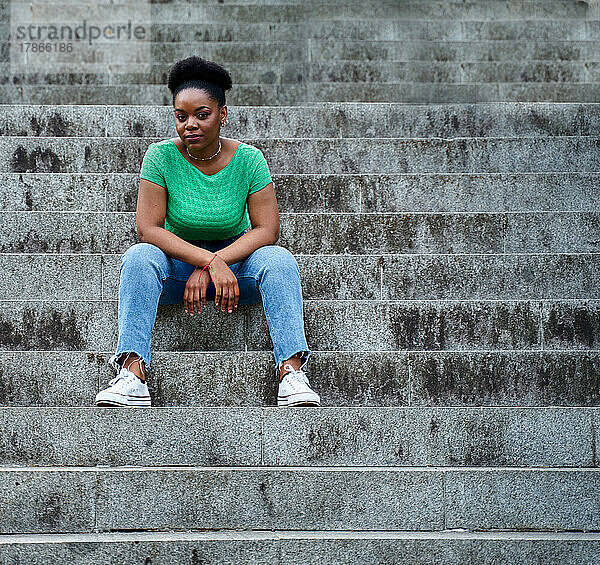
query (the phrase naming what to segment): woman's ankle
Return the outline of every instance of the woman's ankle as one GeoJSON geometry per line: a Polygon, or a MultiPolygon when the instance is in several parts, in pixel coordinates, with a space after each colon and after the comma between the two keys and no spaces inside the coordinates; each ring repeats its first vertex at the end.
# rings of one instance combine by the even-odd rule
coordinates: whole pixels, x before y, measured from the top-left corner
{"type": "Polygon", "coordinates": [[[128,353],[124,358],[122,366],[137,376],[141,380],[145,383],[145,370],[143,366],[143,361],[140,356],[134,353],[128,353]]]}

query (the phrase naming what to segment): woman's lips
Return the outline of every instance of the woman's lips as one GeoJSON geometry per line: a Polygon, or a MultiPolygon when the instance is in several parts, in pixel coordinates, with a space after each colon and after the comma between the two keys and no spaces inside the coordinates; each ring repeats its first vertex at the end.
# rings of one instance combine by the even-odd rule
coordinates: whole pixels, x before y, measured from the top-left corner
{"type": "Polygon", "coordinates": [[[186,139],[190,141],[195,141],[199,140],[202,136],[203,135],[199,135],[195,136],[187,136],[186,139]]]}

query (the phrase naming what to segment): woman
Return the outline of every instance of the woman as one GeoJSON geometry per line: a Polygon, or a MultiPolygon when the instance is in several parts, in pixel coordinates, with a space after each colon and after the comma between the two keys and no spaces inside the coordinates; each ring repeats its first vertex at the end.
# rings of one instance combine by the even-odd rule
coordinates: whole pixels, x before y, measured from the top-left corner
{"type": "Polygon", "coordinates": [[[311,353],[304,334],[302,296],[298,264],[288,249],[275,245],[280,233],[278,208],[272,181],[266,160],[259,149],[231,138],[221,137],[220,130],[226,123],[225,91],[232,87],[230,73],[218,64],[193,56],[177,62],[170,70],[167,84],[173,96],[175,127],[179,137],[150,144],[142,161],[136,218],[139,242],[130,247],[121,258],[119,298],[119,336],[116,352],[108,362],[119,372],[107,388],[96,395],[96,406],[151,406],[145,374],[151,362],[150,341],[158,305],[183,303],[185,312],[192,316],[213,299],[217,308],[230,314],[241,304],[253,304],[262,301],[274,347],[275,369],[279,378],[278,406],[320,405],[319,395],[311,389],[303,369],[311,353]],[[252,224],[249,230],[248,213],[252,224]]]}

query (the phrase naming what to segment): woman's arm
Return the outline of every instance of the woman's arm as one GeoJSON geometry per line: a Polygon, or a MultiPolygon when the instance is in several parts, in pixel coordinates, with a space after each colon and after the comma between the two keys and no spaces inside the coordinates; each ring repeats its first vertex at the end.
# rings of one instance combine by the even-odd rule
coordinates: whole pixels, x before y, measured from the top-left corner
{"type": "Polygon", "coordinates": [[[158,247],[168,255],[172,257],[190,264],[203,267],[209,263],[215,254],[187,242],[164,228],[167,205],[168,191],[162,186],[141,178],[138,194],[136,216],[136,225],[138,238],[141,242],[150,243],[158,247]]]}
{"type": "Polygon", "coordinates": [[[266,245],[275,244],[280,235],[280,222],[277,202],[273,184],[270,183],[263,188],[249,195],[247,199],[248,212],[252,226],[252,229],[228,246],[218,251],[218,255],[229,265],[242,261],[252,254],[255,250],[266,245]]]}

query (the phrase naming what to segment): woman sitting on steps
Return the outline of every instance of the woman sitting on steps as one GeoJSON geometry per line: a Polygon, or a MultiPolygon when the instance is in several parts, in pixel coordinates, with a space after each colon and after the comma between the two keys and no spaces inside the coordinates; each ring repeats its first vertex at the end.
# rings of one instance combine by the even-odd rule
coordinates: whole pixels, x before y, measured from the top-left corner
{"type": "Polygon", "coordinates": [[[97,406],[151,406],[145,373],[151,362],[150,342],[158,304],[182,304],[191,317],[211,300],[223,312],[231,313],[241,304],[262,303],[274,348],[275,370],[279,377],[278,406],[320,405],[319,395],[312,390],[303,369],[311,353],[304,334],[302,293],[298,264],[288,249],[275,245],[280,233],[278,206],[267,162],[259,149],[234,139],[221,137],[220,132],[226,121],[225,91],[232,87],[230,73],[220,65],[195,56],[176,62],[170,70],[167,83],[173,97],[175,127],[179,137],[150,144],[144,156],[141,168],[136,217],[137,234],[141,242],[131,246],[121,257],[118,320],[119,335],[116,352],[108,361],[119,373],[96,397],[97,406]],[[249,230],[248,214],[253,226],[249,230]]]}

